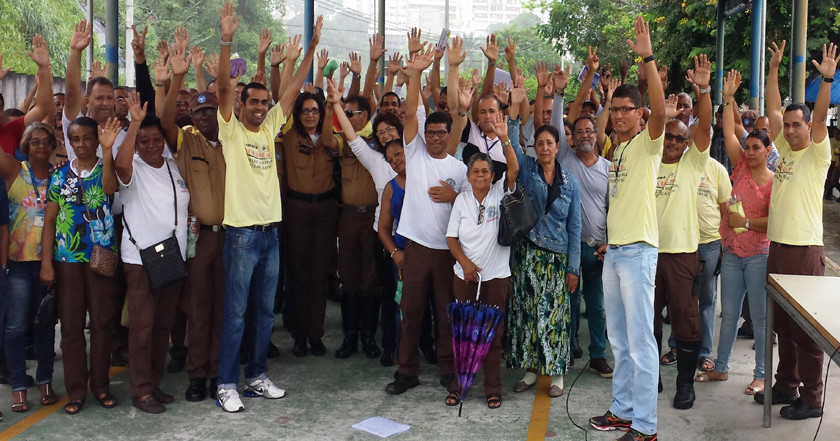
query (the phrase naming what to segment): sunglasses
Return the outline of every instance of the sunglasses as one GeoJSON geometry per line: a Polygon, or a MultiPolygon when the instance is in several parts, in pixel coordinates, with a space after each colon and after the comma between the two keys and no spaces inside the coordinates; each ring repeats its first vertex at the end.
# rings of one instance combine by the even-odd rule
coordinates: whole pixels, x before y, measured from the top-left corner
{"type": "Polygon", "coordinates": [[[679,143],[683,143],[687,141],[689,138],[677,135],[674,135],[666,132],[665,135],[665,140],[668,141],[675,141],[679,143]]]}
{"type": "Polygon", "coordinates": [[[348,110],[344,112],[345,114],[348,118],[352,118],[355,114],[359,114],[363,112],[362,110],[348,110]]]}

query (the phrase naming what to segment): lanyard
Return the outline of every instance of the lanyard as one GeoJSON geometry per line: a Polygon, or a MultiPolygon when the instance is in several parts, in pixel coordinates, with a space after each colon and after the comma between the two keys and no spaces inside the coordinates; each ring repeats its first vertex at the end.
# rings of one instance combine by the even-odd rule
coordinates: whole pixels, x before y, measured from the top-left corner
{"type": "Polygon", "coordinates": [[[26,165],[29,172],[32,186],[35,191],[37,204],[39,208],[43,208],[43,204],[41,198],[40,190],[37,185],[35,176],[30,164],[27,160],[26,165]]]}
{"type": "Polygon", "coordinates": [[[483,137],[486,149],[486,153],[489,155],[493,147],[499,142],[499,138],[497,136],[497,139],[492,143],[488,145],[488,140],[486,134],[485,135],[482,131],[482,137],[483,137]]]}
{"type": "MultiPolygon", "coordinates": [[[[637,132],[631,139],[627,141],[624,148],[622,150],[618,160],[618,163],[614,171],[615,175],[615,185],[614,189],[618,186],[618,176],[623,159],[624,154],[631,143],[640,132],[637,132]]],[[[613,195],[614,197],[615,190],[613,190],[613,195]]]]}

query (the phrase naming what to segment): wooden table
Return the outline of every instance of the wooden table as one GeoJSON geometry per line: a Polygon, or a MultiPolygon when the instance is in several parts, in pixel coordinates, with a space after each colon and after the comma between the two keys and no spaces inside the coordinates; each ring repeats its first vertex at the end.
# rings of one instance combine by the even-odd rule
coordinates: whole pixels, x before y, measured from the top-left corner
{"type": "Polygon", "coordinates": [[[840,367],[840,354],[837,350],[840,346],[840,277],[833,277],[769,274],[767,281],[767,302],[765,340],[765,390],[763,427],[770,427],[771,421],[773,366],[773,314],[774,304],[778,303],[801,328],[827,353],[833,356],[833,361],[840,367]]]}

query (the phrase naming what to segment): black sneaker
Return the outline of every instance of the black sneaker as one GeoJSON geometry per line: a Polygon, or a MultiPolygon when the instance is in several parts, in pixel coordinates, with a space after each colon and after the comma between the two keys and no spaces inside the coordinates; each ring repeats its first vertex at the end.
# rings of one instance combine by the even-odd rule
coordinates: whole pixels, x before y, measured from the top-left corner
{"type": "Polygon", "coordinates": [[[407,390],[415,387],[419,385],[419,380],[417,376],[410,376],[402,374],[396,374],[394,382],[388,384],[385,389],[386,392],[392,395],[398,395],[403,393],[407,390]]]}
{"type": "Polygon", "coordinates": [[[608,411],[602,416],[598,416],[590,418],[589,423],[595,429],[601,431],[607,431],[618,430],[627,431],[632,424],[632,421],[620,418],[615,415],[610,411],[608,411]]]}
{"type": "Polygon", "coordinates": [[[603,378],[613,378],[613,370],[604,358],[599,358],[590,360],[590,364],[589,369],[593,372],[599,374],[603,378]]]}
{"type": "Polygon", "coordinates": [[[780,409],[780,415],[784,418],[791,420],[801,420],[811,418],[818,418],[822,416],[823,412],[821,408],[817,407],[815,408],[808,405],[798,398],[791,404],[780,409]]]}
{"type": "Polygon", "coordinates": [[[656,433],[648,435],[649,434],[644,434],[634,429],[631,429],[616,441],[657,441],[657,435],[656,433]]]}
{"type": "Polygon", "coordinates": [[[189,402],[199,402],[205,400],[207,395],[206,378],[202,377],[190,379],[190,383],[188,387],[185,392],[185,400],[189,402]]]}
{"type": "MultiPolygon", "coordinates": [[[[773,387],[771,396],[773,405],[782,404],[792,404],[799,399],[799,394],[789,395],[774,388],[773,387]]],[[[754,395],[754,401],[760,404],[764,404],[765,392],[759,392],[754,395]]]]}

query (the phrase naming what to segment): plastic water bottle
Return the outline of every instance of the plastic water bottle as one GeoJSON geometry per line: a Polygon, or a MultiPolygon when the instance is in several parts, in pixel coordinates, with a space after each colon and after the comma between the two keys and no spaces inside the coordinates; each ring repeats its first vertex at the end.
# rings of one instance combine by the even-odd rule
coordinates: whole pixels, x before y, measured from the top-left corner
{"type": "Polygon", "coordinates": [[[189,216],[187,246],[186,255],[188,259],[195,257],[196,251],[196,246],[198,238],[199,225],[197,217],[193,215],[189,216]]]}

